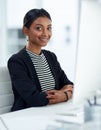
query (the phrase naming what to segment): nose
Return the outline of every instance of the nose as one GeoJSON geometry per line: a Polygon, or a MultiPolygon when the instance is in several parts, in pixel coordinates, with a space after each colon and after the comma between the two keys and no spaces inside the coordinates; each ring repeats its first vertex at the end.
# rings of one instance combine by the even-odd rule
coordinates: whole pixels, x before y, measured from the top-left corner
{"type": "Polygon", "coordinates": [[[47,36],[49,35],[49,33],[47,29],[43,29],[42,35],[47,36]]]}

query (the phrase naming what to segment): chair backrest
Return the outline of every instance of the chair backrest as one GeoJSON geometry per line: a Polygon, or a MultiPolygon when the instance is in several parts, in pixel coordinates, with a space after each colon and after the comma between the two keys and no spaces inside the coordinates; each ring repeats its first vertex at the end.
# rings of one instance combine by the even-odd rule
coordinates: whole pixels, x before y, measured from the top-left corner
{"type": "Polygon", "coordinates": [[[10,110],[12,106],[14,99],[14,95],[13,94],[11,82],[9,73],[7,67],[0,67],[0,114],[4,114],[5,113],[10,112],[10,110]]]}

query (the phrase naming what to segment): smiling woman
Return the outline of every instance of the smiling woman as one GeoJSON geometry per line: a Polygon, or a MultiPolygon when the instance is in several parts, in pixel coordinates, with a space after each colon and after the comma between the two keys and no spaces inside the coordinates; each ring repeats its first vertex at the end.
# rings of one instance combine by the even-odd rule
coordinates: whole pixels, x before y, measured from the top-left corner
{"type": "Polygon", "coordinates": [[[44,16],[45,17],[40,17],[35,20],[31,25],[29,28],[25,26],[23,27],[23,31],[26,36],[28,36],[28,40],[29,42],[27,46],[27,49],[34,51],[39,51],[35,53],[39,54],[40,53],[41,47],[46,46],[47,43],[50,39],[52,34],[51,27],[51,20],[48,18],[44,16]]]}
{"type": "Polygon", "coordinates": [[[38,11],[37,9],[33,9],[31,10],[27,13],[26,14],[24,18],[23,25],[24,23],[23,29],[23,33],[28,37],[28,41],[29,41],[27,46],[26,47],[27,49],[32,51],[33,52],[37,54],[40,54],[41,48],[41,47],[45,46],[50,39],[52,34],[51,27],[52,26],[51,23],[52,23],[50,15],[43,9],[42,9],[38,11]],[[36,13],[33,13],[34,12],[36,13]]]}
{"type": "Polygon", "coordinates": [[[51,37],[52,33],[52,21],[50,15],[46,10],[42,9],[30,9],[26,14],[24,18],[23,25],[23,32],[28,38],[28,42],[26,46],[21,50],[17,53],[10,57],[8,61],[8,68],[10,73],[14,95],[14,102],[13,106],[11,110],[12,111],[18,110],[30,107],[43,106],[47,105],[48,104],[54,104],[66,101],[72,98],[73,88],[73,84],[67,77],[65,73],[61,67],[58,61],[56,55],[52,52],[41,48],[44,46],[46,46],[51,37]]]}

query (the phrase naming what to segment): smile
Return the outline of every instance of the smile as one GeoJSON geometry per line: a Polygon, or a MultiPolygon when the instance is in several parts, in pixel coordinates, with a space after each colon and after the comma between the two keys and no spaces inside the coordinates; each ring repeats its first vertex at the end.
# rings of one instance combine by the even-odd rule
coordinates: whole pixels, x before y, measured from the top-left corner
{"type": "Polygon", "coordinates": [[[49,39],[47,38],[41,38],[39,39],[43,42],[48,42],[49,39]]]}

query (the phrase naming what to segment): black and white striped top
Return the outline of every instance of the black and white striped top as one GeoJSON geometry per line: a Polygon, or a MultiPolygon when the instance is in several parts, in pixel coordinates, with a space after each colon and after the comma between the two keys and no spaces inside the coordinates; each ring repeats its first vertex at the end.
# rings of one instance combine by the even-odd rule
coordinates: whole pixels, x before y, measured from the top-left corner
{"type": "Polygon", "coordinates": [[[36,54],[32,52],[27,49],[26,50],[30,57],[36,70],[37,75],[41,86],[41,90],[44,91],[50,90],[55,88],[55,81],[50,69],[49,65],[43,53],[42,53],[39,55],[36,54]]]}

